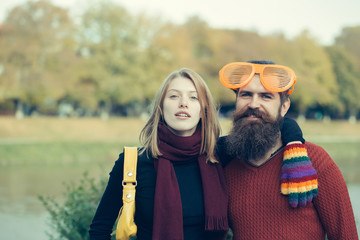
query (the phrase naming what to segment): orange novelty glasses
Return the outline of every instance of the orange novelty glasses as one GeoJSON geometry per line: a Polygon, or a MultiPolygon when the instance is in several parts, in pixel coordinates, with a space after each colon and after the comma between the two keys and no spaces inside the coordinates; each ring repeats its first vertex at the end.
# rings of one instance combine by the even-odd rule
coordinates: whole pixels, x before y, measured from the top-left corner
{"type": "Polygon", "coordinates": [[[293,92],[296,81],[296,76],[294,72],[291,68],[285,66],[272,64],[258,64],[243,62],[234,62],[226,65],[220,70],[219,74],[221,83],[226,87],[236,90],[248,84],[253,78],[255,74],[259,74],[260,78],[262,84],[267,90],[275,92],[283,92],[289,90],[287,93],[289,95],[293,92]]]}

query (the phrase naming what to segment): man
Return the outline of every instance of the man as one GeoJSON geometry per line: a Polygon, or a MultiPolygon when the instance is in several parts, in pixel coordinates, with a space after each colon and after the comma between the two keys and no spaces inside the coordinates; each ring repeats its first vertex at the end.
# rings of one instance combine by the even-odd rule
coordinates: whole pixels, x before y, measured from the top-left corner
{"type": "Polygon", "coordinates": [[[329,239],[358,239],[354,216],[346,184],[339,169],[331,158],[321,147],[309,142],[284,145],[281,139],[280,127],[290,106],[289,96],[295,88],[296,76],[292,69],[279,65],[275,65],[270,61],[253,61],[245,63],[240,62],[227,64],[220,72],[220,79],[223,85],[236,91],[236,109],[234,113],[233,128],[228,136],[221,138],[218,143],[218,154],[225,165],[225,173],[227,186],[229,193],[229,217],[234,240],[245,239],[325,239],[325,235],[329,239]]]}

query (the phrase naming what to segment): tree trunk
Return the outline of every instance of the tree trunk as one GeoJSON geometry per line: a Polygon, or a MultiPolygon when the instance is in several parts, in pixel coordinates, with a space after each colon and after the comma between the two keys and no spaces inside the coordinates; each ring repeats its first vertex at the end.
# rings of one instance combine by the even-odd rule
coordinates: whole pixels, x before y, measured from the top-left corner
{"type": "Polygon", "coordinates": [[[23,104],[21,100],[19,99],[18,98],[15,102],[16,107],[15,118],[21,120],[19,119],[23,119],[24,117],[24,113],[23,104]]]}
{"type": "Polygon", "coordinates": [[[355,115],[351,114],[348,120],[350,122],[348,123],[355,124],[357,122],[355,114],[353,114],[355,115]]]}
{"type": "Polygon", "coordinates": [[[299,114],[297,118],[297,122],[302,123],[304,123],[306,120],[305,114],[303,113],[299,113],[299,114]]]}

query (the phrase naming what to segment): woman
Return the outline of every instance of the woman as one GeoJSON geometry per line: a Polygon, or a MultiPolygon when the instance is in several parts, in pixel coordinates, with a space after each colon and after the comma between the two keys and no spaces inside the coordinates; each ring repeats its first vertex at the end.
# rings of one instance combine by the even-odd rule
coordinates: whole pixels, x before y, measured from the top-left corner
{"type": "MultiPolygon", "coordinates": [[[[154,106],[150,118],[141,132],[140,139],[143,146],[139,151],[137,174],[135,221],[138,227],[137,240],[150,239],[197,239],[223,239],[228,229],[227,212],[227,197],[222,169],[215,156],[215,147],[220,131],[220,127],[215,106],[210,92],[203,79],[192,70],[183,68],[170,74],[160,88],[155,98],[154,106]]],[[[122,203],[123,154],[121,154],[110,174],[109,182],[90,227],[90,239],[110,239],[110,234],[122,203]]]]}
{"type": "MultiPolygon", "coordinates": [[[[143,146],[139,151],[137,173],[135,221],[137,225],[137,240],[151,239],[158,240],[180,239],[191,240],[224,239],[228,230],[227,207],[227,196],[222,168],[218,162],[215,153],[215,145],[220,133],[220,128],[214,103],[210,92],[203,79],[196,73],[189,69],[184,68],[170,74],[163,83],[155,97],[154,106],[150,117],[140,135],[140,141],[143,146]]],[[[90,227],[90,239],[110,239],[110,234],[122,203],[123,154],[121,153],[110,174],[109,182],[90,227]]],[[[296,134],[292,130],[290,134],[296,134]]]]}

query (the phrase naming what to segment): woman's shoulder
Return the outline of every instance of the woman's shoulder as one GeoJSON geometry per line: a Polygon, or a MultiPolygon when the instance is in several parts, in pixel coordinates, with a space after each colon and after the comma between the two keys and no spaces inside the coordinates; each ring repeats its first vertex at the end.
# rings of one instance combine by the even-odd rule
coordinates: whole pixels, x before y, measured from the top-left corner
{"type": "Polygon", "coordinates": [[[144,164],[149,164],[149,163],[153,164],[153,159],[147,151],[142,152],[142,150],[144,149],[140,148],[138,150],[138,159],[139,163],[144,164]]]}
{"type": "MultiPolygon", "coordinates": [[[[146,152],[140,153],[142,152],[142,148],[138,148],[137,151],[138,155],[137,156],[137,167],[143,168],[142,167],[145,165],[153,165],[153,160],[151,157],[150,158],[146,152]]],[[[121,173],[123,172],[124,160],[124,152],[121,152],[119,155],[118,159],[116,160],[113,168],[111,172],[113,173],[116,172],[121,173]]]]}
{"type": "MultiPolygon", "coordinates": [[[[150,162],[153,162],[153,160],[145,150],[143,153],[143,147],[138,147],[137,150],[137,158],[138,164],[150,162]]],[[[124,162],[124,152],[121,152],[119,155],[118,160],[116,162],[120,163],[118,164],[123,164],[124,162]]]]}

